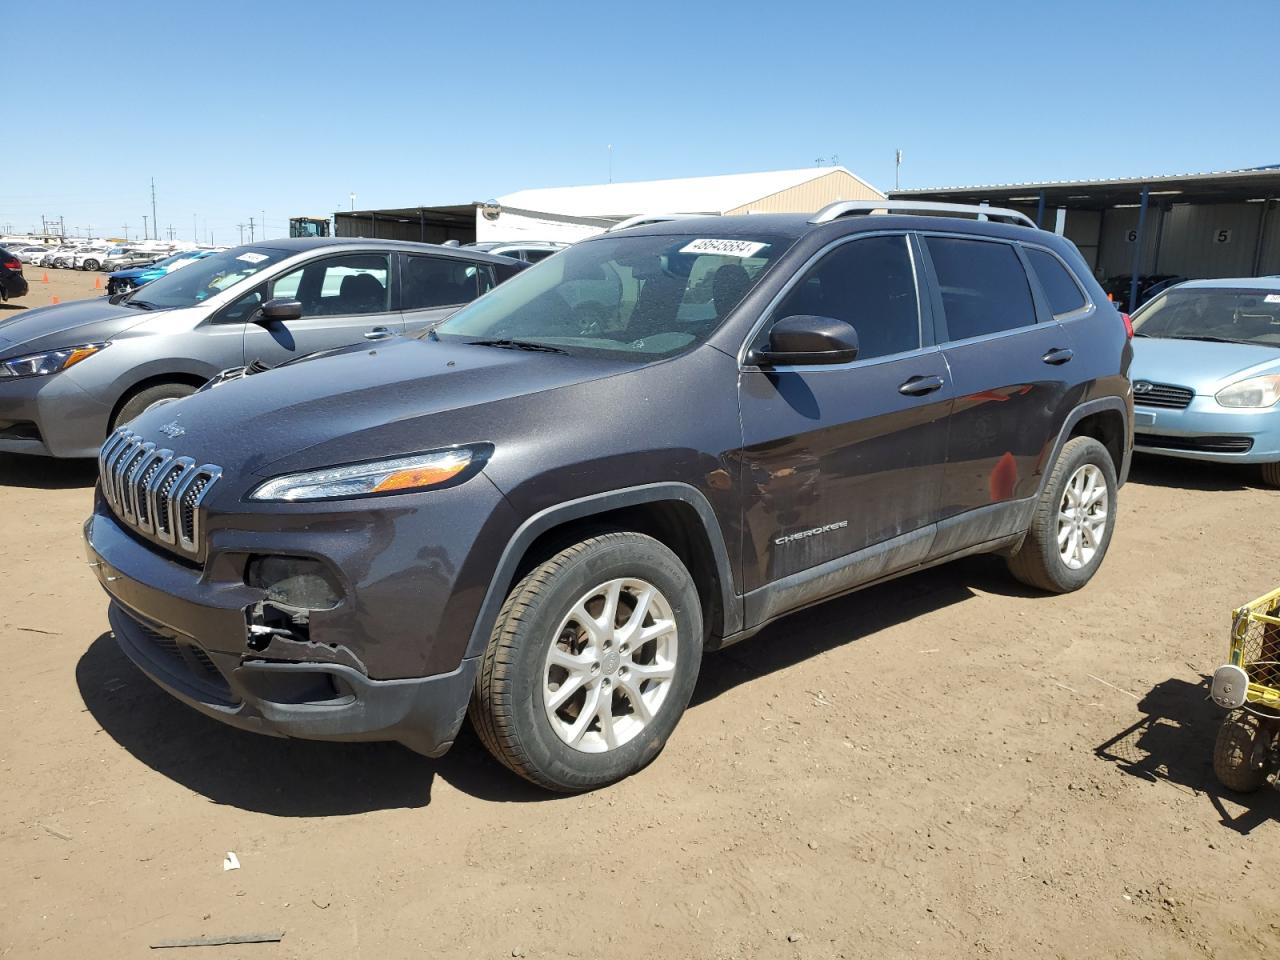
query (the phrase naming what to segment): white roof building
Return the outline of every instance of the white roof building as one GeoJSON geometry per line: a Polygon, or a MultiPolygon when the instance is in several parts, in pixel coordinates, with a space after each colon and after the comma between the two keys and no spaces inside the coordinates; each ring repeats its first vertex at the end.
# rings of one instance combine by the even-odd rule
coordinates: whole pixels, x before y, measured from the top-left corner
{"type": "Polygon", "coordinates": [[[816,167],[799,169],[687,178],[520,190],[476,209],[476,240],[481,241],[539,240],[575,241],[601,232],[612,224],[635,215],[661,213],[707,214],[711,215],[788,212],[813,212],[836,200],[884,199],[885,194],[843,167],[816,167]]]}

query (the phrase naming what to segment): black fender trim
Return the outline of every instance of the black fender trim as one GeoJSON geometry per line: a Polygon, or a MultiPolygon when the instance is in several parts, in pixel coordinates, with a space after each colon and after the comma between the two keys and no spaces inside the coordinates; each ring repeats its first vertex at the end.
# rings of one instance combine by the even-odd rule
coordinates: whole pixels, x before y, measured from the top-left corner
{"type": "Polygon", "coordinates": [[[699,490],[685,483],[671,482],[642,485],[596,494],[549,507],[524,520],[503,551],[474,625],[464,658],[475,658],[484,652],[507,592],[506,585],[510,583],[521,559],[529,547],[540,535],[561,524],[623,508],[665,501],[678,501],[688,504],[696,511],[711,548],[720,583],[725,635],[742,630],[743,603],[738,596],[721,527],[709,502],[699,490]]]}
{"type": "Polygon", "coordinates": [[[1126,482],[1131,464],[1133,448],[1133,421],[1124,397],[1112,395],[1083,402],[1074,408],[1067,416],[1057,438],[1050,457],[1042,471],[1038,495],[1042,493],[1055,464],[1074,427],[1087,416],[1104,411],[1113,410],[1119,413],[1125,425],[1124,442],[1121,467],[1117,472],[1117,483],[1120,487],[1126,482]]]}

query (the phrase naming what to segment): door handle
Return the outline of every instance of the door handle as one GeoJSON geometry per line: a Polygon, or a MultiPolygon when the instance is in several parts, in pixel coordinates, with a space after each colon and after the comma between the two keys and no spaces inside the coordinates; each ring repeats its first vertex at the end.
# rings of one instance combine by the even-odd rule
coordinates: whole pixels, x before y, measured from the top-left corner
{"type": "Polygon", "coordinates": [[[929,376],[913,376],[897,388],[901,394],[908,396],[923,396],[941,389],[945,382],[940,376],[933,375],[929,376]]]}
{"type": "Polygon", "coordinates": [[[379,340],[389,338],[395,334],[388,328],[379,326],[371,329],[363,335],[366,340],[379,340]]]}
{"type": "Polygon", "coordinates": [[[1066,348],[1054,348],[1049,351],[1042,357],[1042,361],[1047,364],[1054,365],[1060,365],[1069,362],[1074,356],[1073,350],[1066,348]]]}

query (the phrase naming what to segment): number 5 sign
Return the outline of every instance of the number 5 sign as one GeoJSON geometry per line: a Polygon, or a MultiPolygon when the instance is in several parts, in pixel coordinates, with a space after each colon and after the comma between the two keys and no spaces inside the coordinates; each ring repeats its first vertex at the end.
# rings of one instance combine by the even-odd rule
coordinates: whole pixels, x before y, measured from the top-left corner
{"type": "Polygon", "coordinates": [[[1214,235],[1214,243],[1225,244],[1231,242],[1232,234],[1232,229],[1218,229],[1214,235]]]}

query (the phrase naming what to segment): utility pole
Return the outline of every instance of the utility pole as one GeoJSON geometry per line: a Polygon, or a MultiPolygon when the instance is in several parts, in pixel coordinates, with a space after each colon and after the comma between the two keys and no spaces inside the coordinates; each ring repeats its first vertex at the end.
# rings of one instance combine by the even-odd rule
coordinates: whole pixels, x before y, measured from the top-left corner
{"type": "Polygon", "coordinates": [[[64,218],[61,214],[59,217],[59,223],[60,235],[65,241],[66,235],[66,230],[64,218]]]}
{"type": "Polygon", "coordinates": [[[45,215],[42,213],[41,224],[41,234],[43,238],[48,232],[47,224],[45,215]]]}
{"type": "Polygon", "coordinates": [[[127,222],[123,224],[123,228],[125,240],[127,243],[129,239],[129,226],[127,222]]]}
{"type": "Polygon", "coordinates": [[[612,144],[608,144],[607,148],[608,152],[608,182],[613,183],[613,148],[612,144]]]}
{"type": "Polygon", "coordinates": [[[197,216],[193,211],[193,232],[192,239],[194,243],[199,244],[199,235],[197,227],[197,216]]]}
{"type": "Polygon", "coordinates": [[[149,240],[150,238],[148,226],[148,219],[146,215],[143,215],[142,219],[144,220],[144,240],[149,240]]]}
{"type": "Polygon", "coordinates": [[[171,242],[175,239],[175,229],[171,223],[168,228],[168,238],[171,242]]]}
{"type": "Polygon", "coordinates": [[[264,241],[267,239],[267,230],[266,223],[265,210],[260,210],[261,218],[260,222],[264,241]]]}
{"type": "Polygon", "coordinates": [[[895,152],[895,191],[900,189],[900,168],[901,166],[903,153],[901,149],[897,149],[895,152]]]}
{"type": "Polygon", "coordinates": [[[156,227],[157,235],[157,239],[159,239],[159,231],[158,220],[156,216],[156,202],[154,178],[152,176],[151,183],[152,219],[151,217],[152,225],[156,227]]]}
{"type": "Polygon", "coordinates": [[[249,219],[250,243],[253,243],[255,238],[254,233],[255,224],[252,216],[249,219]]]}
{"type": "Polygon", "coordinates": [[[245,224],[241,223],[236,225],[239,231],[239,245],[243,245],[244,241],[244,234],[245,224]]]}

